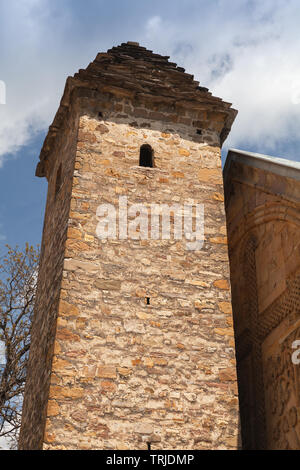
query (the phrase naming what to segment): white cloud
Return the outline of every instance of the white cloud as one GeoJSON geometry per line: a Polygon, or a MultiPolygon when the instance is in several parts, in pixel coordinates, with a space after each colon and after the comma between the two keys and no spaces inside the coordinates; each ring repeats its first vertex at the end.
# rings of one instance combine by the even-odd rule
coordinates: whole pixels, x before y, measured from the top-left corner
{"type": "MultiPolygon", "coordinates": [[[[215,4],[218,8],[204,11],[201,19],[197,16],[185,22],[172,23],[156,17],[154,21],[157,47],[173,52],[172,57],[176,56],[189,72],[193,72],[202,85],[209,87],[213,94],[233,103],[239,113],[226,145],[237,146],[247,143],[265,150],[274,151],[279,140],[298,139],[300,123],[300,63],[298,59],[300,44],[300,37],[298,31],[298,20],[300,16],[300,4],[296,1],[272,1],[231,2],[220,0],[215,4]]],[[[152,22],[148,20],[148,29],[152,22]]]]}
{"type": "MultiPolygon", "coordinates": [[[[10,435],[5,435],[0,437],[0,450],[10,450],[13,442],[9,436],[10,435]]],[[[11,429],[10,425],[6,422],[3,429],[3,432],[7,432],[11,429]]],[[[16,445],[16,443],[14,440],[14,444],[16,445]]]]}
{"type": "Polygon", "coordinates": [[[1,65],[0,78],[6,83],[6,104],[0,106],[0,167],[5,154],[15,152],[32,138],[36,132],[45,129],[50,125],[59,103],[67,76],[74,73],[78,67],[74,66],[76,50],[76,44],[60,47],[64,42],[65,29],[69,27],[68,13],[61,12],[57,18],[50,9],[51,2],[47,0],[19,0],[0,3],[0,18],[4,20],[5,24],[1,25],[0,40],[5,46],[2,51],[0,61],[1,65]],[[67,49],[72,46],[73,54],[67,49]]]}
{"type": "Polygon", "coordinates": [[[146,30],[148,34],[148,38],[149,36],[151,38],[153,34],[156,34],[159,30],[162,24],[162,19],[158,16],[154,16],[149,19],[146,24],[146,30]]]}
{"type": "Polygon", "coordinates": [[[4,364],[5,364],[5,345],[1,340],[0,342],[0,366],[4,364]]]}
{"type": "Polygon", "coordinates": [[[4,435],[4,437],[0,437],[0,450],[9,450],[9,444],[8,440],[7,440],[4,435]]]}
{"type": "Polygon", "coordinates": [[[0,105],[0,164],[7,152],[15,152],[37,132],[48,127],[58,106],[66,78],[87,65],[95,56],[98,51],[127,40],[137,40],[143,45],[159,53],[171,56],[171,60],[183,66],[216,95],[232,103],[240,112],[226,144],[237,147],[248,142],[250,146],[258,146],[262,151],[273,150],[276,155],[276,143],[288,139],[297,139],[300,120],[300,64],[299,60],[300,40],[298,21],[300,16],[300,3],[296,0],[217,0],[155,1],[141,8],[137,0],[130,0],[125,7],[123,3],[115,0],[108,6],[91,0],[89,4],[90,11],[84,8],[80,2],[65,0],[63,4],[55,0],[14,0],[0,3],[0,43],[4,43],[0,61],[0,79],[5,81],[7,89],[7,105],[0,105]]]}
{"type": "MultiPolygon", "coordinates": [[[[5,350],[4,343],[0,341],[0,366],[4,364],[5,364],[5,350]]],[[[4,437],[0,437],[0,449],[4,450],[7,449],[8,449],[9,445],[7,439],[4,437]]]]}

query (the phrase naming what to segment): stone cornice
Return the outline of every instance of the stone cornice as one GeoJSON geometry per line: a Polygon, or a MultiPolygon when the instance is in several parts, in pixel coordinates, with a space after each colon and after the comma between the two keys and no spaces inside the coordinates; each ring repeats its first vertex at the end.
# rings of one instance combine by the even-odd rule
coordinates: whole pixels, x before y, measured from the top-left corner
{"type": "MultiPolygon", "coordinates": [[[[178,115],[184,115],[186,110],[202,110],[209,113],[208,121],[217,121],[221,123],[220,140],[220,145],[222,145],[230,130],[238,111],[231,108],[231,103],[224,102],[221,98],[214,97],[205,87],[199,86],[199,82],[195,81],[192,75],[185,73],[184,69],[169,61],[169,57],[158,55],[135,43],[129,42],[113,48],[104,53],[99,53],[96,58],[86,69],[82,69],[72,77],[68,78],[60,105],[44,143],[40,156],[40,162],[37,168],[36,176],[45,176],[45,167],[44,163],[48,158],[58,135],[61,131],[67,119],[70,108],[77,95],[76,91],[80,90],[82,96],[90,96],[91,91],[109,95],[119,98],[127,98],[133,103],[142,103],[148,106],[155,104],[157,108],[165,104],[173,108],[178,115]]],[[[201,128],[201,122],[195,121],[194,126],[201,128]]]]}

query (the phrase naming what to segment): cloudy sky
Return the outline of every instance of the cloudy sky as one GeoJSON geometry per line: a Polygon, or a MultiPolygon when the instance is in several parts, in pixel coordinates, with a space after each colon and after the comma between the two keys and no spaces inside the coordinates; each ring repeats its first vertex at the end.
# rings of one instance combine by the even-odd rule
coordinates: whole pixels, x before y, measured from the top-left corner
{"type": "Polygon", "coordinates": [[[40,242],[46,191],[46,182],[33,176],[44,137],[57,109],[67,75],[72,75],[80,68],[85,68],[98,52],[127,41],[138,41],[142,45],[163,55],[170,55],[172,60],[182,66],[214,94],[233,103],[239,114],[223,152],[224,160],[228,147],[232,147],[300,160],[299,146],[300,102],[300,36],[299,32],[300,0],[109,0],[0,0],[0,88],[0,100],[4,82],[6,86],[6,104],[0,104],[0,249],[6,243],[23,245],[25,241],[36,243],[40,242]]]}

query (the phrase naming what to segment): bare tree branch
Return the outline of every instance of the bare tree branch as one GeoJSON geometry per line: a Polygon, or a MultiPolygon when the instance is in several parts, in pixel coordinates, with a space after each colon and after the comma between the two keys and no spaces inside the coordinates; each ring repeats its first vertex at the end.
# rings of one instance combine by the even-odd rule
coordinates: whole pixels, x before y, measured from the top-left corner
{"type": "Polygon", "coordinates": [[[0,437],[9,438],[11,448],[16,448],[16,443],[21,421],[21,413],[30,341],[30,334],[35,295],[39,255],[39,247],[35,248],[26,244],[25,250],[20,251],[18,247],[14,248],[7,246],[7,254],[0,259],[0,345],[3,349],[4,359],[3,364],[0,363],[0,437]]]}

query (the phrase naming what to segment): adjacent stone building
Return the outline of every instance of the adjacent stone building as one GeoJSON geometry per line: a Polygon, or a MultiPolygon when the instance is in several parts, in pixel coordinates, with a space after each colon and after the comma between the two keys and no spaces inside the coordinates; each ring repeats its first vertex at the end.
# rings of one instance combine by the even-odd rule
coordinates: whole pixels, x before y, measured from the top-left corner
{"type": "Polygon", "coordinates": [[[198,449],[236,449],[238,445],[238,405],[234,337],[232,319],[228,256],[220,150],[237,113],[229,104],[213,96],[180,67],[134,43],[127,43],[98,55],[95,61],[68,80],[60,106],[42,149],[37,175],[48,179],[48,190],[37,295],[19,449],[198,449]],[[148,209],[153,204],[165,204],[164,209],[176,205],[171,211],[171,222],[184,205],[204,204],[205,227],[203,245],[199,250],[187,249],[187,240],[176,237],[139,236],[139,226],[134,236],[128,238],[122,227],[106,241],[98,238],[99,206],[104,203],[116,207],[127,197],[128,205],[141,204],[148,209]]]}
{"type": "Polygon", "coordinates": [[[232,298],[236,341],[242,438],[244,449],[300,449],[300,355],[296,354],[300,347],[300,237],[299,233],[300,215],[300,163],[278,158],[236,150],[231,150],[228,155],[224,172],[224,179],[231,274],[232,298]]]}

